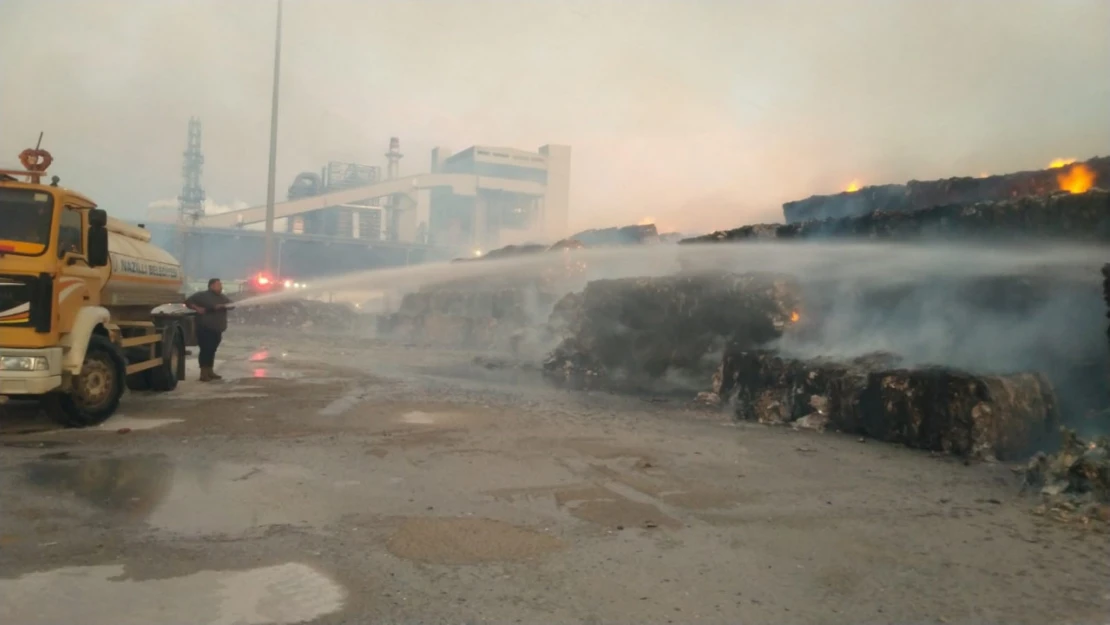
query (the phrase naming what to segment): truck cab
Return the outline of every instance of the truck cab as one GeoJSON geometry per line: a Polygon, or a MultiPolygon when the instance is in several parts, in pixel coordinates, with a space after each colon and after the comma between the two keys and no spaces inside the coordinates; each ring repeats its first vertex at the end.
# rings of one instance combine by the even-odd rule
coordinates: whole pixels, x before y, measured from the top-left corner
{"type": "Polygon", "coordinates": [[[150,244],[150,235],[141,229],[113,220],[88,197],[60,186],[56,176],[49,185],[41,182],[51,159],[49,153],[35,149],[22,153],[23,170],[0,170],[0,397],[41,400],[51,416],[64,425],[78,427],[100,423],[114,412],[126,387],[172,390],[184,374],[184,345],[191,334],[190,318],[153,315],[154,306],[182,300],[180,265],[167,253],[150,244]]]}

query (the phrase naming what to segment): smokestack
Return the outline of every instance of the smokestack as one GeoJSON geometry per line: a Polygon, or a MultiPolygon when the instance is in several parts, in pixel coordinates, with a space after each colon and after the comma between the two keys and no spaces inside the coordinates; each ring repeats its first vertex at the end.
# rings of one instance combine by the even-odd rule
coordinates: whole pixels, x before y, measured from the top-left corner
{"type": "Polygon", "coordinates": [[[387,168],[387,179],[393,179],[399,176],[399,162],[403,155],[400,151],[399,144],[399,138],[395,137],[390,137],[389,150],[385,155],[388,163],[387,168]]]}

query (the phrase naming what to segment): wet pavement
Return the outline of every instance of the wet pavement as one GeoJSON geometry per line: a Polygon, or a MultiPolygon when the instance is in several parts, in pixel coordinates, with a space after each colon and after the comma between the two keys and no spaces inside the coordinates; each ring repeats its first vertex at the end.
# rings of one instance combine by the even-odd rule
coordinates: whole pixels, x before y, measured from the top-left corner
{"type": "Polygon", "coordinates": [[[733,424],[721,414],[671,399],[665,401],[553,390],[529,372],[487,370],[473,364],[474,353],[416,351],[361,341],[309,336],[286,337],[237,327],[219,354],[219,383],[184,382],[173,394],[128,394],[118,415],[98,429],[57,430],[30,405],[5,405],[0,425],[0,624],[319,623],[382,622],[597,623],[605,622],[886,623],[919,622],[1098,623],[1110,612],[1110,542],[1106,534],[1052,523],[1029,513],[1036,502],[1019,496],[1016,478],[1005,465],[972,465],[854,438],[733,424]]]}

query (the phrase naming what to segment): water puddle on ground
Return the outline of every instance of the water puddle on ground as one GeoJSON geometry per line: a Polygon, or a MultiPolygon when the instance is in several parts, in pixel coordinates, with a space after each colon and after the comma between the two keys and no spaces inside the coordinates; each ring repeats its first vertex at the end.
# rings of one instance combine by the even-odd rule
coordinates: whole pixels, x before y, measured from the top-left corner
{"type": "Polygon", "coordinates": [[[185,419],[173,418],[134,418],[117,414],[99,426],[97,430],[107,430],[115,432],[124,429],[136,431],[155,429],[164,426],[183,422],[185,419]]]}
{"type": "Polygon", "coordinates": [[[401,414],[400,421],[407,424],[428,425],[434,425],[442,422],[452,416],[448,413],[432,413],[420,411],[412,411],[401,414]]]}
{"type": "Polygon", "coordinates": [[[159,623],[199,623],[229,625],[282,625],[309,621],[342,609],[346,596],[345,588],[312,567],[298,563],[285,564],[240,571],[203,571],[180,577],[139,581],[129,579],[124,565],[69,567],[33,573],[12,579],[0,579],[0,612],[3,622],[24,625],[79,623],[86,625],[149,625],[159,623]]]}
{"type": "Polygon", "coordinates": [[[538,557],[562,548],[562,542],[556,537],[533,530],[490,519],[476,518],[411,518],[404,521],[387,544],[388,551],[397,557],[426,563],[445,564],[472,564],[500,561],[526,560],[538,557]]]}
{"type": "Polygon", "coordinates": [[[316,479],[315,474],[302,466],[277,464],[176,463],[160,453],[106,458],[41,460],[23,465],[22,476],[29,484],[54,496],[61,495],[115,519],[147,524],[154,528],[182,535],[216,535],[235,534],[274,525],[319,526],[336,516],[326,492],[332,484],[316,479]]]}

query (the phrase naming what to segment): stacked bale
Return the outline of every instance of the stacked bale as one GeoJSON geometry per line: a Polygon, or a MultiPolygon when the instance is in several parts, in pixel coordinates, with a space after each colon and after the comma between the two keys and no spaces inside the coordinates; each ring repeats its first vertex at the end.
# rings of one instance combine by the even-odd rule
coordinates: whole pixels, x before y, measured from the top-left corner
{"type": "Polygon", "coordinates": [[[936,205],[911,212],[895,211],[872,212],[862,215],[774,224],[751,225],[682,240],[682,244],[766,240],[877,239],[892,240],[940,239],[945,240],[976,239],[981,240],[1023,238],[1038,239],[1059,239],[1106,242],[1110,240],[1110,192],[1098,189],[1082,193],[1058,193],[1047,196],[1027,196],[1011,200],[965,204],[936,205]]]}
{"type": "Polygon", "coordinates": [[[952,369],[935,367],[913,369],[897,368],[898,358],[889,354],[874,354],[844,362],[782,358],[775,353],[732,346],[724,356],[716,391],[734,406],[737,418],[775,424],[801,423],[817,429],[831,428],[917,448],[971,457],[1012,459],[1028,452],[1050,435],[1058,420],[1055,395],[1048,380],[1039,374],[976,375],[952,369]]]}
{"type": "Polygon", "coordinates": [[[651,382],[672,371],[696,373],[713,370],[715,357],[727,342],[749,345],[760,345],[780,336],[797,305],[797,287],[787,276],[768,274],[737,274],[717,272],[646,278],[631,278],[590,281],[582,292],[569,294],[556,304],[549,321],[549,330],[560,342],[543,364],[547,374],[569,378],[593,378],[651,382]]]}
{"type": "Polygon", "coordinates": [[[878,212],[912,212],[940,205],[963,204],[1008,200],[1024,196],[1045,196],[1060,191],[1067,186],[1066,177],[1080,173],[1089,173],[1097,185],[1110,186],[1110,157],[1096,157],[1085,162],[1072,164],[1065,167],[976,178],[962,177],[930,181],[911,181],[904,185],[889,185],[866,187],[858,191],[813,197],[783,204],[784,217],[788,223],[862,216],[878,212]]]}

